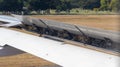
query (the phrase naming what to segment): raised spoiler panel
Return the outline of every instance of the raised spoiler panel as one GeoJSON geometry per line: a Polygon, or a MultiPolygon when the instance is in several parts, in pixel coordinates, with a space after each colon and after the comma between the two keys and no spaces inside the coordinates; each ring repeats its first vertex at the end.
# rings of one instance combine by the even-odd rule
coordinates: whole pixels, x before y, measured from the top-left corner
{"type": "Polygon", "coordinates": [[[7,29],[1,28],[0,29],[0,43],[4,43],[16,48],[32,54],[47,60],[55,63],[64,67],[84,67],[82,66],[87,67],[119,67],[120,61],[119,63],[120,57],[103,53],[88,49],[81,47],[74,46],[70,44],[65,44],[62,42],[60,42],[44,38],[31,35],[15,31],[7,29]]]}
{"type": "MultiPolygon", "coordinates": [[[[61,22],[49,20],[40,19],[32,18],[25,16],[28,18],[30,19],[27,19],[25,17],[23,23],[30,25],[35,24],[40,27],[48,28],[46,27],[47,26],[43,24],[40,20],[41,20],[51,28],[57,30],[66,30],[74,34],[79,34],[83,35],[78,31],[80,30],[76,29],[74,25],[69,24],[61,22]]],[[[78,26],[81,31],[86,35],[90,37],[92,37],[100,39],[108,38],[115,42],[119,43],[120,45],[119,37],[120,39],[120,32],[116,32],[110,31],[99,29],[91,28],[83,26],[78,26]]]]}
{"type": "MultiPolygon", "coordinates": [[[[91,42],[92,44],[90,45],[98,46],[103,48],[104,47],[108,49],[113,50],[119,52],[120,52],[120,47],[119,49],[120,45],[120,40],[119,42],[120,38],[119,40],[120,36],[120,32],[116,32],[110,31],[99,29],[91,28],[83,26],[77,26],[81,31],[78,30],[75,26],[76,25],[73,25],[61,22],[56,21],[48,20],[33,18],[25,16],[23,16],[23,24],[29,25],[27,26],[30,27],[36,27],[34,28],[38,27],[42,28],[47,29],[50,31],[50,30],[54,30],[61,31],[66,30],[72,34],[75,35],[82,35],[82,36],[86,35],[84,36],[89,38],[85,38],[89,40],[89,42],[87,42],[85,43],[89,43],[91,42]],[[97,45],[96,42],[98,38],[99,42],[97,45]],[[96,40],[94,40],[90,38],[94,38],[96,40]],[[90,41],[91,39],[93,41],[90,41]],[[100,46],[99,44],[100,42],[100,46]],[[101,46],[102,45],[104,46],[101,46]]],[[[36,30],[39,31],[39,30],[40,29],[36,30]]],[[[42,33],[44,32],[43,30],[42,33]]],[[[38,31],[37,33],[39,33],[38,31]]]]}
{"type": "MultiPolygon", "coordinates": [[[[85,35],[96,38],[104,39],[104,37],[112,39],[114,41],[116,41],[120,43],[118,38],[120,37],[120,32],[114,32],[105,30],[92,28],[83,26],[78,26],[79,28],[85,35]]],[[[58,29],[63,29],[67,30],[72,33],[81,34],[78,30],[79,29],[76,29],[74,25],[69,24],[61,22],[49,20],[43,20],[46,24],[53,28],[55,29],[60,28],[58,29]],[[54,27],[55,27],[56,28],[54,28],[54,27]]],[[[32,22],[35,23],[37,22],[32,22]]],[[[39,23],[40,23],[40,22],[39,21],[39,23]]]]}

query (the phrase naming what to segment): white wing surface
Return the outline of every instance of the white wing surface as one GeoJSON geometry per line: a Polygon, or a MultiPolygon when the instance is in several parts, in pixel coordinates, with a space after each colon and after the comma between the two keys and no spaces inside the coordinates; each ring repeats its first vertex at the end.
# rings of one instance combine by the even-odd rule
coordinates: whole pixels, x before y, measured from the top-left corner
{"type": "Polygon", "coordinates": [[[0,22],[3,22],[3,24],[0,24],[0,26],[8,27],[13,26],[15,26],[21,24],[21,21],[16,18],[11,16],[1,15],[0,16],[0,22]],[[4,25],[4,23],[5,23],[5,24],[4,25]]]}
{"type": "Polygon", "coordinates": [[[119,67],[120,61],[119,63],[120,57],[116,56],[103,53],[88,49],[80,47],[74,46],[70,44],[65,44],[61,42],[56,41],[47,39],[40,37],[35,36],[23,33],[15,31],[2,28],[0,28],[0,44],[7,44],[11,46],[24,51],[32,54],[36,56],[40,57],[44,59],[52,62],[62,66],[63,67],[119,67]]]}

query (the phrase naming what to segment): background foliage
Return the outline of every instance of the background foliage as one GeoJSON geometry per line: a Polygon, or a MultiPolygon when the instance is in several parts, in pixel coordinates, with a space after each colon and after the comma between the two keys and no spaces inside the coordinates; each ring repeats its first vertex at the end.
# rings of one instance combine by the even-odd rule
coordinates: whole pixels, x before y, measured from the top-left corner
{"type": "Polygon", "coordinates": [[[86,10],[87,8],[87,10],[102,11],[118,11],[116,12],[120,11],[120,0],[0,0],[0,11],[22,11],[26,10],[31,11],[38,11],[38,12],[42,10],[47,10],[47,13],[50,13],[50,9],[52,9],[56,11],[56,12],[65,11],[69,12],[71,9],[77,8],[86,10]]]}

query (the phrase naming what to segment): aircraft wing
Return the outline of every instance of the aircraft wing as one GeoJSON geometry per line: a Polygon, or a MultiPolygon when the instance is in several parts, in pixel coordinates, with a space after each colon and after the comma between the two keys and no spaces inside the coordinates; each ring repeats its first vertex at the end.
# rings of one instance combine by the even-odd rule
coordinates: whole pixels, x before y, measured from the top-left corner
{"type": "Polygon", "coordinates": [[[29,53],[42,58],[46,60],[50,61],[59,65],[63,67],[119,67],[120,62],[118,61],[120,61],[120,57],[118,56],[116,56],[100,52],[93,50],[87,49],[82,47],[78,47],[70,44],[66,44],[62,42],[52,40],[41,37],[38,37],[33,35],[27,34],[20,32],[15,31],[3,28],[0,28],[0,45],[2,45],[6,44],[10,46],[18,49],[29,53]]]}
{"type": "Polygon", "coordinates": [[[16,18],[11,16],[1,15],[0,16],[0,26],[5,27],[9,27],[18,25],[22,24],[21,21],[16,18]]]}

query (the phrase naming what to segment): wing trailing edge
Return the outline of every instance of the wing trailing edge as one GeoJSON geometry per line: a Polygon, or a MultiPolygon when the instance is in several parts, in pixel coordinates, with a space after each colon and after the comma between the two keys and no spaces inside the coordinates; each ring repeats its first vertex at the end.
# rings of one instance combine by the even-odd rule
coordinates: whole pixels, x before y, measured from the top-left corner
{"type": "Polygon", "coordinates": [[[39,37],[23,33],[7,29],[1,28],[0,29],[0,42],[4,43],[11,46],[24,51],[32,54],[36,56],[40,57],[44,59],[52,62],[62,66],[63,67],[84,67],[82,66],[87,67],[118,67],[120,63],[120,61],[119,63],[120,57],[103,53],[96,51],[88,49],[81,47],[74,46],[70,44],[65,44],[62,42],[60,42],[48,39],[41,37],[39,37]]]}

